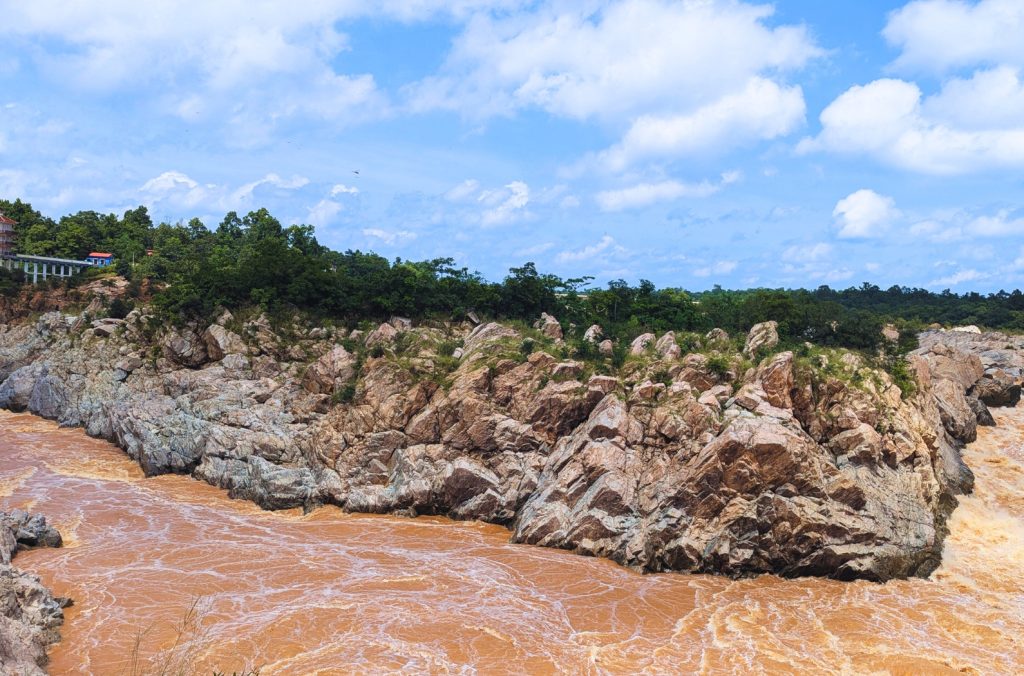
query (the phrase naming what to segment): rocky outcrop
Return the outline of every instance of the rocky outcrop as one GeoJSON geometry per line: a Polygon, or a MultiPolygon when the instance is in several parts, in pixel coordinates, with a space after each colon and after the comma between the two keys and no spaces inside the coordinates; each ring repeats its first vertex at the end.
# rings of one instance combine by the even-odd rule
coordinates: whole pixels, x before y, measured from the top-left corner
{"type": "Polygon", "coordinates": [[[63,608],[70,602],[65,599],[56,599],[42,584],[38,577],[11,567],[11,560],[19,548],[42,547],[61,547],[61,535],[40,515],[31,515],[21,510],[8,512],[0,512],[0,673],[28,676],[45,673],[44,668],[47,662],[47,649],[60,639],[59,628],[63,622],[63,608]]]}
{"type": "Polygon", "coordinates": [[[754,356],[761,352],[767,351],[777,346],[779,342],[778,330],[778,324],[774,320],[753,325],[749,332],[743,350],[744,354],[748,356],[754,356]]]}
{"type": "Polygon", "coordinates": [[[561,326],[556,318],[546,313],[542,313],[541,318],[533,326],[538,329],[547,337],[557,341],[563,340],[563,331],[561,326]]]}
{"type": "Polygon", "coordinates": [[[1024,382],[1024,337],[1008,335],[996,332],[982,332],[975,327],[965,327],[975,330],[969,331],[955,329],[950,331],[936,330],[921,333],[919,353],[940,353],[947,351],[954,356],[969,355],[971,360],[970,372],[967,379],[972,379],[971,393],[988,406],[1016,406],[1021,397],[1021,387],[1024,382]]]}
{"type": "Polygon", "coordinates": [[[290,324],[282,341],[264,316],[233,337],[219,330],[172,329],[150,335],[130,317],[123,328],[101,337],[73,317],[56,314],[0,331],[0,405],[36,413],[114,441],[149,473],[188,473],[269,509],[335,504],[359,512],[444,515],[507,525],[514,540],[604,556],[642,570],[690,570],[739,576],[767,572],[881,580],[928,573],[939,564],[946,520],[973,477],[959,455],[987,410],[972,389],[996,367],[1009,373],[1017,348],[997,363],[960,343],[924,342],[910,363],[918,392],[905,398],[887,375],[855,355],[831,349],[811,358],[784,352],[771,355],[778,336],[772,321],[753,327],[745,345],[754,365],[732,351],[727,335],[708,335],[708,354],[683,354],[675,334],[643,334],[629,345],[633,357],[616,369],[612,359],[568,360],[563,342],[544,349],[499,323],[410,326],[404,322],[383,323],[366,338],[353,331],[341,345],[325,330],[290,324]]]}

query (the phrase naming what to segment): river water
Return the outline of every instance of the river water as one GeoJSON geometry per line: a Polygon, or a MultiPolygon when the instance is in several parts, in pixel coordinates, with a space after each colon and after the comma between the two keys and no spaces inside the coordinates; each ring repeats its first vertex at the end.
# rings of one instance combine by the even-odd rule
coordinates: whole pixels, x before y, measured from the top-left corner
{"type": "Polygon", "coordinates": [[[955,511],[942,567],[928,580],[844,583],[817,579],[784,580],[769,576],[737,581],[701,575],[639,575],[609,562],[542,548],[508,544],[508,531],[486,524],[345,514],[335,509],[268,513],[185,476],[146,477],[114,446],[30,416],[0,413],[0,507],[24,507],[46,514],[65,535],[64,549],[19,552],[17,566],[38,574],[55,593],[74,598],[49,668],[53,674],[205,673],[259,666],[262,674],[326,674],[359,672],[522,673],[1020,673],[1024,672],[1024,408],[996,411],[999,428],[983,428],[965,456],[977,476],[977,490],[955,511]]]}

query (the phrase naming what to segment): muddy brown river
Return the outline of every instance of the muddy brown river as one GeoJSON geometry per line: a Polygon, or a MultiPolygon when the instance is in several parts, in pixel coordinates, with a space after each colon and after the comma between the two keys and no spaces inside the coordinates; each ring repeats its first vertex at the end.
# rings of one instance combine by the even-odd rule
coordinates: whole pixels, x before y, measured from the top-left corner
{"type": "Polygon", "coordinates": [[[297,511],[268,513],[185,476],[148,478],[114,446],[30,416],[0,413],[0,507],[24,507],[45,514],[64,533],[64,549],[20,552],[15,565],[40,575],[55,594],[73,597],[59,643],[50,654],[52,674],[206,673],[260,666],[262,674],[423,673],[777,673],[1012,674],[1024,672],[1024,408],[995,411],[999,428],[983,428],[965,456],[977,476],[976,494],[963,498],[953,518],[942,567],[928,580],[844,583],[817,579],[784,580],[769,576],[737,581],[702,575],[639,575],[609,562],[542,548],[509,544],[506,530],[486,524],[345,514],[329,507],[304,516],[297,511]]]}

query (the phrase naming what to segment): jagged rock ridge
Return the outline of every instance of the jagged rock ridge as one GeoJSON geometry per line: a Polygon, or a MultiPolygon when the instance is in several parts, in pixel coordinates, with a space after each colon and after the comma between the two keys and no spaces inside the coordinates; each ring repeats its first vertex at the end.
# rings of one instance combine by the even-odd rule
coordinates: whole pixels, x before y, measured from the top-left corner
{"type": "Polygon", "coordinates": [[[958,453],[988,409],[973,391],[987,375],[978,357],[936,340],[911,358],[918,392],[905,401],[889,378],[853,354],[835,351],[771,352],[778,340],[771,322],[751,329],[744,358],[723,331],[700,338],[705,352],[683,354],[675,334],[639,336],[628,349],[634,354],[614,376],[594,372],[594,364],[565,358],[563,337],[552,316],[537,323],[550,348],[532,350],[519,332],[501,324],[413,326],[399,319],[366,332],[292,326],[276,333],[264,316],[243,323],[227,315],[212,326],[157,331],[137,311],[100,332],[79,316],[50,313],[31,324],[8,326],[0,334],[0,406],[36,413],[117,443],[149,473],[185,472],[270,509],[333,503],[351,511],[446,515],[507,525],[514,540],[602,556],[645,570],[682,570],[744,575],[768,572],[881,580],[929,573],[939,564],[946,519],[973,478],[958,453]]]}

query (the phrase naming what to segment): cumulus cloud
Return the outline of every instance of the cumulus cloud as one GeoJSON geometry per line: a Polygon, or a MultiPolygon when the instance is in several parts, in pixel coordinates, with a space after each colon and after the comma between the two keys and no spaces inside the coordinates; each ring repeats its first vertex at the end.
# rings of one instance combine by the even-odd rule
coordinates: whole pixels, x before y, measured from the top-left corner
{"type": "Polygon", "coordinates": [[[742,2],[671,2],[667,0],[630,0],[602,5],[561,3],[532,9],[530,13],[475,17],[459,37],[441,73],[406,88],[412,110],[448,109],[480,119],[533,107],[561,117],[581,120],[600,119],[628,129],[621,144],[609,150],[606,161],[613,169],[648,156],[678,156],[696,150],[705,151],[787,134],[804,121],[804,103],[801,88],[784,84],[783,74],[797,70],[822,53],[803,26],[768,26],[773,7],[742,2]]]}
{"type": "Polygon", "coordinates": [[[861,189],[838,201],[833,211],[840,238],[866,238],[877,237],[886,231],[901,214],[896,207],[893,199],[868,189],[861,189]]]}
{"type": "MultiPolygon", "coordinates": [[[[282,121],[295,116],[326,119],[336,123],[348,123],[389,114],[388,101],[370,74],[337,72],[334,65],[338,56],[349,48],[347,36],[335,30],[339,21],[367,14],[391,16],[408,13],[394,3],[353,3],[345,0],[289,5],[268,0],[211,2],[162,0],[141,3],[124,0],[103,0],[87,4],[40,0],[27,3],[6,3],[5,31],[29,47],[20,51],[52,85],[94,93],[129,92],[152,102],[161,113],[176,115],[192,123],[207,118],[225,121],[235,146],[257,145],[282,121]]],[[[422,2],[417,16],[424,17],[443,11],[440,3],[422,2]]]]}
{"type": "Polygon", "coordinates": [[[268,174],[262,178],[245,184],[233,190],[227,186],[210,183],[202,184],[180,171],[170,170],[162,173],[146,181],[139,189],[138,194],[148,205],[163,204],[174,209],[192,210],[198,207],[222,211],[243,209],[251,205],[254,195],[261,186],[269,186],[284,194],[306,186],[309,182],[307,178],[298,175],[285,179],[273,173],[268,174]]]}
{"type": "Polygon", "coordinates": [[[718,192],[726,185],[734,183],[740,179],[740,172],[727,172],[722,175],[720,182],[714,183],[706,180],[699,183],[687,183],[674,180],[667,180],[654,183],[640,183],[625,188],[602,191],[594,195],[599,207],[603,211],[619,211],[628,209],[645,207],[658,202],[671,201],[685,197],[698,198],[707,197],[718,192]]]}
{"type": "Polygon", "coordinates": [[[445,199],[454,202],[460,202],[469,198],[476,194],[480,188],[480,182],[474,179],[467,179],[451,189],[445,195],[445,199]]]}
{"type": "Polygon", "coordinates": [[[815,244],[794,245],[789,247],[782,252],[782,259],[786,261],[797,262],[804,262],[819,261],[830,256],[833,250],[832,245],[825,243],[813,243],[815,244]]]}
{"type": "Polygon", "coordinates": [[[331,188],[330,195],[333,197],[340,195],[355,195],[359,194],[359,188],[347,186],[343,184],[336,184],[331,188]]]}
{"type": "Polygon", "coordinates": [[[561,263],[579,262],[592,260],[600,255],[610,251],[623,252],[626,250],[615,243],[615,239],[608,235],[604,235],[599,241],[594,244],[587,246],[577,250],[568,250],[560,252],[556,257],[556,262],[561,263]]]}
{"type": "Polygon", "coordinates": [[[936,243],[944,243],[989,238],[1024,237],[1024,215],[1010,210],[1002,209],[993,214],[981,214],[958,211],[936,214],[930,218],[916,222],[909,229],[910,235],[936,243]]]}
{"type": "Polygon", "coordinates": [[[958,0],[914,0],[890,15],[883,33],[889,42],[902,50],[891,69],[906,72],[923,71],[944,76],[957,69],[975,68],[969,76],[946,77],[936,93],[925,96],[918,84],[902,79],[882,79],[849,88],[820,113],[821,131],[816,138],[804,139],[797,148],[800,152],[827,151],[870,156],[894,166],[924,173],[952,175],[994,169],[1018,169],[1024,166],[1024,81],[1020,75],[1024,64],[1024,5],[1018,0],[982,0],[973,4],[958,0]]]}
{"type": "MultiPolygon", "coordinates": [[[[953,96],[944,92],[922,102],[922,92],[916,84],[897,79],[881,79],[867,85],[850,87],[821,113],[822,130],[816,138],[803,140],[797,148],[801,153],[822,150],[868,155],[897,166],[926,173],[941,174],[957,174],[986,169],[1024,167],[1024,119],[1006,120],[1015,126],[977,128],[984,120],[975,118],[971,129],[953,125],[956,115],[945,121],[935,115],[944,109],[967,107],[963,103],[951,104],[953,96]]],[[[976,87],[1005,86],[1005,72],[1002,77],[973,82],[976,87]]],[[[991,93],[986,96],[994,99],[999,94],[991,93]]]]}
{"type": "Polygon", "coordinates": [[[927,286],[934,287],[951,287],[959,285],[966,282],[975,281],[987,278],[988,275],[977,270],[973,269],[962,269],[950,275],[933,280],[927,286]]]}
{"type": "Polygon", "coordinates": [[[953,68],[998,63],[1007,63],[1024,66],[1024,5],[1018,0],[982,0],[978,2],[967,2],[963,0],[915,0],[891,14],[882,34],[887,41],[903,50],[893,65],[898,69],[943,72],[953,68]]]}
{"type": "Polygon", "coordinates": [[[528,185],[521,181],[513,181],[505,186],[503,190],[484,191],[477,199],[481,203],[488,206],[481,215],[481,223],[486,226],[506,224],[528,215],[526,208],[530,200],[530,190],[528,185]]]}
{"type": "Polygon", "coordinates": [[[697,277],[708,277],[714,275],[726,275],[734,271],[738,267],[738,262],[733,260],[721,260],[704,267],[698,268],[693,271],[693,275],[697,277]]]}
{"type": "Polygon", "coordinates": [[[752,77],[741,91],[727,95],[690,113],[679,115],[644,115],[636,120],[619,143],[599,155],[599,162],[611,171],[620,171],[640,159],[670,157],[706,152],[710,149],[721,150],[745,143],[751,140],[770,139],[788,134],[803,124],[805,117],[805,105],[801,88],[797,86],[785,87],[761,77],[752,77]]]}
{"type": "Polygon", "coordinates": [[[417,238],[417,233],[406,230],[388,230],[377,228],[369,228],[361,230],[363,235],[380,241],[387,245],[403,244],[417,238]]]}
{"type": "Polygon", "coordinates": [[[256,190],[262,186],[270,186],[283,191],[289,191],[304,187],[310,181],[305,177],[296,175],[287,180],[274,173],[269,173],[260,179],[243,185],[231,194],[231,203],[237,205],[242,205],[252,200],[256,190]]]}

